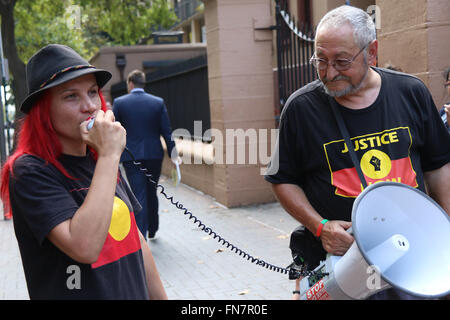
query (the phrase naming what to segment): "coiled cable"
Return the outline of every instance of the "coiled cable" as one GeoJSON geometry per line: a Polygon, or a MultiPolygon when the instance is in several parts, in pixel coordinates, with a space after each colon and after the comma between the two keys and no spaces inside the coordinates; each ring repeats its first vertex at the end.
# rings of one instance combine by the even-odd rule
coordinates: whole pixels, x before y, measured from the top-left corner
{"type": "Polygon", "coordinates": [[[153,176],[149,172],[147,168],[140,162],[136,160],[134,156],[126,146],[125,151],[129,154],[133,162],[144,175],[154,184],[155,184],[160,193],[174,206],[179,210],[180,210],[187,216],[189,220],[193,220],[193,223],[204,232],[211,236],[221,244],[248,261],[249,261],[270,270],[284,274],[294,274],[297,278],[301,276],[305,277],[314,274],[314,272],[305,270],[299,271],[291,267],[285,268],[274,265],[251,255],[234,245],[219,235],[209,227],[207,226],[191,212],[181,203],[173,198],[173,196],[169,196],[166,192],[165,187],[153,180],[153,176]]]}

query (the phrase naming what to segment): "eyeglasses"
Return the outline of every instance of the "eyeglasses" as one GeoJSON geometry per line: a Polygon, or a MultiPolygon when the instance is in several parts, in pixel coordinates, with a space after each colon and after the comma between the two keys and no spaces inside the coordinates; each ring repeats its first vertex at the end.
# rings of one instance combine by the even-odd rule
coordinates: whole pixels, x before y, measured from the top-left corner
{"type": "Polygon", "coordinates": [[[445,86],[446,88],[450,86],[450,80],[446,80],[448,81],[444,84],[444,88],[445,86]]]}
{"type": "Polygon", "coordinates": [[[327,69],[328,65],[332,65],[335,70],[340,71],[344,71],[349,70],[354,61],[363,50],[365,50],[370,43],[369,43],[363,47],[353,58],[349,59],[337,59],[331,62],[327,61],[327,60],[315,57],[315,54],[311,57],[310,62],[315,68],[322,71],[327,69]]]}

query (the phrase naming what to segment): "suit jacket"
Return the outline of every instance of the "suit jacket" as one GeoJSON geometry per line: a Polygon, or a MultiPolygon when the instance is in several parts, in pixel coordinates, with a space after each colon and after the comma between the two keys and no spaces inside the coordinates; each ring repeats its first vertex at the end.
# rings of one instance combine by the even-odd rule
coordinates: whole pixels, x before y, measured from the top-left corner
{"type": "MultiPolygon", "coordinates": [[[[160,139],[161,134],[166,142],[169,158],[175,145],[171,137],[172,132],[168,115],[163,99],[147,93],[142,89],[136,88],[129,93],[114,100],[113,109],[116,121],[120,122],[127,132],[127,140],[126,144],[137,160],[156,159],[161,159],[165,156],[163,150],[160,139]]],[[[121,157],[121,162],[126,161],[130,161],[133,159],[125,151],[121,157]]]]}

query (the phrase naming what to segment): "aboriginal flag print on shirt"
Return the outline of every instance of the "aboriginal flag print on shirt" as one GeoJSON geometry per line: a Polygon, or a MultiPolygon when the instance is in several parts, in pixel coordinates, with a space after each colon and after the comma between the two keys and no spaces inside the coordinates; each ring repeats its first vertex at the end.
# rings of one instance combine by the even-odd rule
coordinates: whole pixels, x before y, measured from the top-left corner
{"type": "MultiPolygon", "coordinates": [[[[416,173],[413,168],[410,156],[410,150],[412,143],[410,131],[408,127],[400,127],[361,136],[352,137],[351,140],[358,159],[360,159],[360,166],[368,185],[383,181],[389,181],[402,183],[413,187],[417,187],[416,173]]],[[[353,166],[348,167],[348,162],[343,159],[349,157],[348,148],[344,140],[338,140],[325,143],[323,147],[326,155],[331,177],[331,182],[335,189],[335,194],[339,196],[348,197],[357,197],[363,188],[356,170],[353,166]]]]}
{"type": "Polygon", "coordinates": [[[118,260],[121,258],[137,251],[141,248],[140,241],[135,220],[134,213],[130,211],[124,201],[117,197],[114,197],[114,202],[112,216],[108,234],[98,259],[92,266],[94,269],[104,265],[118,260]]]}

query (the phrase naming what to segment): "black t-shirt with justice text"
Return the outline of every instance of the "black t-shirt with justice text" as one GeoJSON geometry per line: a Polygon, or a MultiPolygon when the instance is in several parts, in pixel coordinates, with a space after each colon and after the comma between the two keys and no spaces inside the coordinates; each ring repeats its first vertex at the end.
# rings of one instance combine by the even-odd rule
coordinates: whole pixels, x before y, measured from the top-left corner
{"type": "MultiPolygon", "coordinates": [[[[441,168],[450,161],[450,136],[443,125],[429,91],[419,79],[410,75],[379,68],[372,68],[381,75],[381,89],[375,102],[367,108],[355,110],[339,106],[363,173],[368,184],[384,181],[400,182],[425,191],[423,172],[441,168]]],[[[295,184],[302,187],[309,201],[322,217],[331,220],[351,220],[351,211],[354,200],[363,189],[355,168],[348,153],[348,149],[338,127],[322,83],[316,80],[292,94],[282,112],[276,150],[273,155],[266,180],[275,184],[295,184]]]]}

